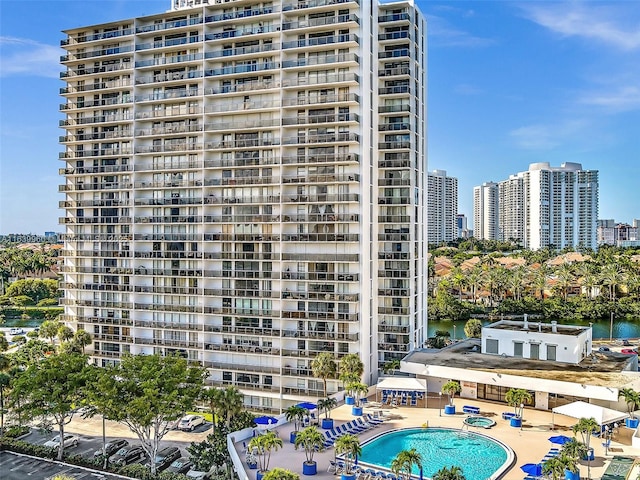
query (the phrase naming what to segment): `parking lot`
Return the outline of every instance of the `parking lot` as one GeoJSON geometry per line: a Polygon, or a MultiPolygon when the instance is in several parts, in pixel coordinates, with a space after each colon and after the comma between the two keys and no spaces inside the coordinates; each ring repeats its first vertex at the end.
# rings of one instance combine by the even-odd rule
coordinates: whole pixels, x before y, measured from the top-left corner
{"type": "MultiPolygon", "coordinates": [[[[37,460],[12,454],[8,452],[1,452],[0,457],[0,471],[2,480],[24,480],[25,473],[35,480],[46,479],[57,473],[64,473],[79,479],[114,478],[122,478],[115,475],[107,475],[100,472],[92,472],[75,467],[61,465],[44,460],[37,460]]],[[[93,458],[94,452],[101,449],[103,445],[102,436],[102,421],[100,417],[85,419],[76,417],[65,428],[65,433],[72,433],[78,437],[78,446],[65,446],[65,452],[81,455],[88,458],[93,458]]],[[[160,443],[160,448],[171,447],[178,447],[183,457],[190,457],[186,449],[192,442],[202,442],[211,431],[211,422],[198,426],[191,432],[186,432],[175,430],[170,431],[160,443]]],[[[117,438],[124,438],[132,445],[140,445],[140,441],[126,426],[108,421],[105,424],[105,438],[107,442],[117,438]]],[[[57,435],[57,431],[49,432],[42,432],[33,428],[30,433],[20,439],[33,444],[43,445],[57,435]]],[[[144,460],[137,463],[145,463],[144,460]]]]}

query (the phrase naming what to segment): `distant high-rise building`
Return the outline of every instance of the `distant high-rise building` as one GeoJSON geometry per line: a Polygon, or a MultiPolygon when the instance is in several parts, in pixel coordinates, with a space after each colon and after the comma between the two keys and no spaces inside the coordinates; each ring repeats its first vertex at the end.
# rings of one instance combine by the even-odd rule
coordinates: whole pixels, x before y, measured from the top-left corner
{"type": "Polygon", "coordinates": [[[493,182],[487,182],[474,188],[474,234],[476,238],[484,240],[497,240],[499,237],[499,231],[498,227],[499,219],[499,197],[498,184],[493,182]]]}
{"type": "Polygon", "coordinates": [[[518,173],[498,184],[498,196],[497,215],[484,221],[483,226],[491,225],[495,222],[499,233],[496,239],[507,241],[517,241],[526,248],[537,249],[552,246],[556,248],[574,247],[597,248],[596,238],[598,207],[598,172],[594,170],[584,170],[579,163],[565,163],[558,167],[551,167],[548,162],[532,163],[527,171],[518,173]]]}
{"type": "Polygon", "coordinates": [[[456,218],[457,238],[468,238],[473,235],[469,229],[468,230],[468,225],[467,218],[465,214],[456,214],[456,218]]]}
{"type": "Polygon", "coordinates": [[[605,244],[619,246],[637,246],[640,241],[640,222],[634,219],[631,225],[623,223],[617,223],[612,219],[608,219],[604,220],[598,220],[597,235],[597,242],[599,246],[605,244]]]}
{"type": "MultiPolygon", "coordinates": [[[[252,409],[278,411],[311,396],[324,396],[322,381],[310,374],[313,357],[327,351],[337,360],[356,352],[364,363],[364,380],[372,385],[385,362],[399,359],[426,340],[426,23],[413,1],[379,2],[299,0],[175,0],[170,12],[68,30],[62,43],[64,136],[62,142],[65,243],[63,275],[65,320],[92,333],[94,340],[89,353],[97,365],[108,365],[126,354],[178,354],[208,367],[210,386],[237,385],[252,409]]],[[[329,379],[329,394],[341,388],[338,379],[329,379]]]]}
{"type": "Polygon", "coordinates": [[[458,238],[457,232],[456,219],[458,208],[458,180],[454,177],[448,177],[445,170],[435,170],[428,174],[427,199],[427,238],[429,244],[438,244],[442,242],[448,242],[458,238]]]}

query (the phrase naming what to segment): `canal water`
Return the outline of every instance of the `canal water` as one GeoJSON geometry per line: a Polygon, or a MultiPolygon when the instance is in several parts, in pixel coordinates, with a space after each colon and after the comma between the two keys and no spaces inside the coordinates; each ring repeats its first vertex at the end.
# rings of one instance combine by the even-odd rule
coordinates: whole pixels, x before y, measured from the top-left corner
{"type": "MultiPolygon", "coordinates": [[[[614,339],[640,338],[640,319],[632,320],[622,320],[614,319],[612,335],[614,339]]],[[[428,321],[428,337],[434,337],[437,330],[449,331],[453,340],[455,332],[455,339],[461,339],[465,338],[464,331],[464,326],[467,321],[428,321]]],[[[601,320],[592,323],[594,339],[609,339],[610,335],[610,320],[601,320]]],[[[558,324],[565,324],[585,326],[589,325],[590,321],[564,321],[558,320],[558,324]]],[[[492,320],[482,320],[483,326],[495,322],[496,318],[492,320]]],[[[535,319],[530,319],[531,324],[538,321],[535,319]]],[[[544,322],[548,323],[551,321],[547,320],[544,322]]]]}

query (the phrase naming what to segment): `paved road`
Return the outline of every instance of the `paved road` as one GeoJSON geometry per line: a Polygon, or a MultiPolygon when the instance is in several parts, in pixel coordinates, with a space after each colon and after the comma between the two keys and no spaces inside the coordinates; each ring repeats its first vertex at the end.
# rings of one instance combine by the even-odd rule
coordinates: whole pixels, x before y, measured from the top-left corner
{"type": "Polygon", "coordinates": [[[24,480],[26,474],[30,479],[37,480],[50,480],[54,475],[63,473],[72,477],[78,480],[118,480],[124,478],[116,475],[105,474],[101,472],[91,471],[67,465],[61,465],[54,462],[22,456],[9,452],[4,451],[0,453],[0,477],[4,480],[24,480]]]}

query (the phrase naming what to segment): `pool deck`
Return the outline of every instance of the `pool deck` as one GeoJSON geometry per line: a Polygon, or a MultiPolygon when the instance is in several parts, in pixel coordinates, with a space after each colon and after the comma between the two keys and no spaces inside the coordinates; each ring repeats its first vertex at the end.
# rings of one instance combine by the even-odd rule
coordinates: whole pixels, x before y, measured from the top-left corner
{"type": "MultiPolygon", "coordinates": [[[[420,427],[427,423],[429,427],[446,427],[459,429],[463,427],[463,421],[468,415],[461,412],[463,405],[479,406],[482,415],[496,420],[496,425],[489,429],[469,427],[469,431],[476,431],[499,440],[513,449],[516,457],[513,467],[501,478],[509,480],[522,480],[525,476],[518,466],[528,463],[539,463],[551,447],[557,447],[548,441],[549,436],[562,435],[572,436],[571,426],[576,423],[575,419],[561,415],[554,415],[555,429],[551,431],[552,412],[525,409],[522,429],[511,427],[509,421],[503,420],[501,414],[513,409],[502,404],[455,398],[457,414],[453,415],[446,415],[438,408],[439,398],[429,398],[427,407],[391,407],[387,406],[380,408],[369,406],[364,409],[365,414],[380,410],[387,419],[383,424],[359,435],[361,443],[372,437],[389,430],[408,427],[420,427]]],[[[303,450],[296,451],[289,441],[289,434],[293,429],[291,424],[285,424],[277,428],[278,434],[283,440],[284,444],[282,449],[272,452],[269,468],[282,467],[298,473],[304,478],[314,478],[318,480],[335,480],[336,476],[327,472],[330,463],[334,458],[334,447],[315,454],[314,459],[317,463],[318,474],[312,477],[302,475],[302,464],[305,458],[303,450]]],[[[601,477],[614,455],[622,455],[636,458],[640,456],[640,450],[631,447],[631,430],[622,426],[614,433],[607,457],[600,438],[592,437],[590,446],[594,449],[595,459],[591,461],[591,479],[597,479],[601,477]]],[[[351,414],[351,406],[343,405],[331,411],[335,427],[356,418],[351,414]]],[[[585,460],[580,468],[582,478],[587,478],[587,463],[585,460]]],[[[241,441],[235,446],[241,459],[245,458],[241,441]]],[[[249,480],[255,480],[257,471],[246,469],[249,480]]]]}

